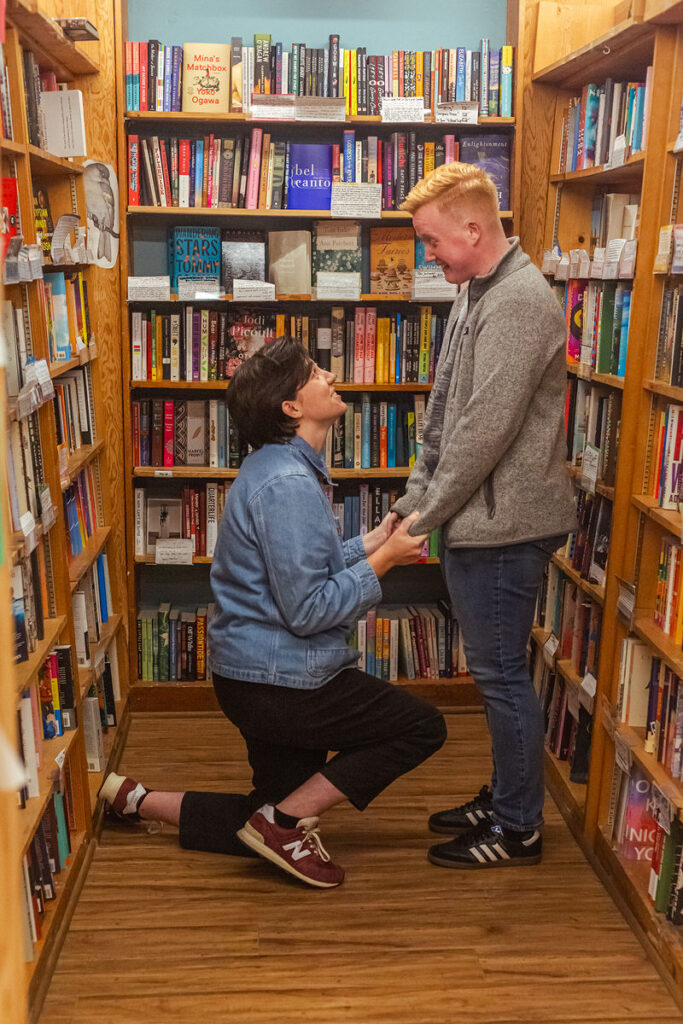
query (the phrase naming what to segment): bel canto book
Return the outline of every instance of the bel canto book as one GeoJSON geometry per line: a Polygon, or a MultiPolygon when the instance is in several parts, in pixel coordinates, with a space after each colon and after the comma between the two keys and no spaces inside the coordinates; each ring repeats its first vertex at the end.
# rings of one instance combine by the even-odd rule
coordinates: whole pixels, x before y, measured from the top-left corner
{"type": "Polygon", "coordinates": [[[205,44],[187,43],[183,46],[182,112],[206,111],[228,114],[230,107],[230,46],[226,44],[210,43],[205,44]]]}
{"type": "Polygon", "coordinates": [[[332,170],[332,147],[327,145],[292,143],[290,147],[290,166],[288,189],[288,208],[302,210],[329,210],[331,202],[332,170]]]}

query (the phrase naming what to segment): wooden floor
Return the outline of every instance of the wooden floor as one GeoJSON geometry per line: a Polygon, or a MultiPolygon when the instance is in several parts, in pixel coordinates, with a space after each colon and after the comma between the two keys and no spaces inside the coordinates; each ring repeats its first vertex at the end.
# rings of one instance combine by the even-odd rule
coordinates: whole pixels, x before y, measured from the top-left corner
{"type": "MultiPolygon", "coordinates": [[[[464,873],[430,866],[426,859],[428,813],[471,796],[487,778],[489,757],[484,718],[476,713],[448,716],[450,740],[437,756],[387,791],[362,815],[345,806],[329,812],[324,821],[324,841],[348,873],[344,886],[326,893],[303,889],[266,863],[181,851],[172,830],[152,837],[134,827],[106,825],[59,962],[39,1024],[281,1024],[354,1022],[358,1024],[570,1024],[673,1024],[683,1019],[665,986],[589,867],[549,798],[543,863],[537,867],[464,873]]],[[[121,768],[154,788],[247,790],[248,776],[242,743],[236,731],[220,717],[169,717],[145,715],[133,720],[121,768]]]]}

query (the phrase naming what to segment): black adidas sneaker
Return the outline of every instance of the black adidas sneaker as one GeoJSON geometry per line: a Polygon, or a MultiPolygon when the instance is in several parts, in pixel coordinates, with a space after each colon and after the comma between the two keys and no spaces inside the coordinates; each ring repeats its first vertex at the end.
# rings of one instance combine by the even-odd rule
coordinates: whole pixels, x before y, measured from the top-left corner
{"type": "Polygon", "coordinates": [[[428,858],[432,863],[449,868],[474,869],[536,864],[540,862],[542,853],[542,838],[538,829],[528,833],[515,833],[506,832],[497,824],[487,821],[465,834],[461,835],[447,843],[433,846],[428,853],[428,858]]]}
{"type": "Polygon", "coordinates": [[[429,829],[436,833],[454,835],[470,830],[484,821],[490,821],[492,813],[492,792],[488,785],[484,785],[480,790],[479,794],[469,801],[451,809],[432,814],[429,819],[429,829]]]}

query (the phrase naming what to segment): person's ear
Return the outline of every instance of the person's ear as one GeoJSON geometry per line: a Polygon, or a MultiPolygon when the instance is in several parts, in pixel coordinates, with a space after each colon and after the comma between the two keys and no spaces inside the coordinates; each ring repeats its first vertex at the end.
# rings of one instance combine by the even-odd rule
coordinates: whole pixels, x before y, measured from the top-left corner
{"type": "Polygon", "coordinates": [[[476,245],[481,237],[481,228],[478,222],[474,221],[468,221],[466,227],[467,235],[471,245],[476,245]]]}
{"type": "Polygon", "coordinates": [[[299,420],[302,416],[302,411],[299,403],[295,400],[284,400],[281,406],[283,413],[293,419],[299,420]]]}

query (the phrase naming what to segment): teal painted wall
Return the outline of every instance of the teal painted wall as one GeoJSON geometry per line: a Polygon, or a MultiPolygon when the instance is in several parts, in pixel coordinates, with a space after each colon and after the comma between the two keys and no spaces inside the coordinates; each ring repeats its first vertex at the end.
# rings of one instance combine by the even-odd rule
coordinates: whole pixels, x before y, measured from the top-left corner
{"type": "Polygon", "coordinates": [[[330,32],[339,32],[342,47],[367,46],[369,53],[383,54],[393,49],[434,49],[441,45],[450,46],[463,45],[470,49],[478,49],[481,36],[488,37],[494,47],[505,43],[507,0],[431,0],[427,3],[405,0],[371,4],[366,0],[346,0],[342,3],[325,0],[252,0],[248,3],[227,3],[223,0],[200,0],[194,3],[181,0],[128,0],[129,40],[144,40],[155,38],[174,45],[188,42],[229,41],[231,36],[242,36],[245,43],[257,32],[270,32],[274,41],[281,41],[287,48],[295,41],[315,47],[327,46],[330,32]]]}

